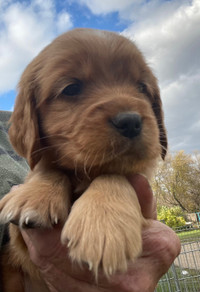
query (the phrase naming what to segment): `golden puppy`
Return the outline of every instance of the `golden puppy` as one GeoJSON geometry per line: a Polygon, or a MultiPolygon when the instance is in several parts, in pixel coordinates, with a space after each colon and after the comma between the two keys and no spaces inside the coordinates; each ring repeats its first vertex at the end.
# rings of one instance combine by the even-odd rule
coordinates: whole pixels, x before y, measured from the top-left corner
{"type": "MultiPolygon", "coordinates": [[[[60,36],[48,46],[28,65],[21,78],[18,95],[14,111],[11,118],[10,139],[17,152],[28,160],[31,170],[23,186],[7,194],[0,202],[0,222],[5,223],[13,222],[21,227],[51,227],[59,222],[63,224],[61,241],[68,246],[71,259],[79,263],[86,262],[97,278],[98,268],[101,267],[107,276],[119,271],[126,271],[128,260],[134,260],[142,251],[141,228],[145,224],[136,195],[125,176],[131,173],[142,173],[149,177],[159,156],[165,157],[167,142],[157,81],[134,43],[122,36],[110,32],[87,29],[76,29],[60,36]]],[[[19,269],[28,274],[34,281],[40,274],[30,260],[18,227],[10,223],[10,242],[6,253],[10,254],[8,264],[4,269],[4,292],[19,291],[10,279],[5,281],[10,270],[13,274],[19,269]]]]}

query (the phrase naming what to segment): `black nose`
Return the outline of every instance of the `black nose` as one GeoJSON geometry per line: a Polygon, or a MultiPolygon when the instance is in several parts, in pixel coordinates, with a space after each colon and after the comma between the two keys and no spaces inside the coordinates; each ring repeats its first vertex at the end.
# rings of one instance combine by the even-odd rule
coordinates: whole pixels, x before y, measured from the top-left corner
{"type": "Polygon", "coordinates": [[[138,113],[132,112],[124,112],[119,114],[110,120],[112,124],[121,135],[130,139],[131,139],[139,135],[142,129],[142,121],[141,117],[138,113]]]}

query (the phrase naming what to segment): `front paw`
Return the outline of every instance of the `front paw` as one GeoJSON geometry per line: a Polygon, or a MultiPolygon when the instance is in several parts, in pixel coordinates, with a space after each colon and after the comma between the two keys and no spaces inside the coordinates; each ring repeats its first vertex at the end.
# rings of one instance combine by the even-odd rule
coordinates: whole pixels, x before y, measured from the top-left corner
{"type": "Polygon", "coordinates": [[[53,190],[47,184],[41,185],[43,184],[31,186],[27,183],[16,188],[6,195],[0,202],[0,223],[4,224],[10,222],[15,224],[22,228],[49,227],[60,222],[65,222],[68,215],[69,202],[67,196],[67,189],[65,194],[58,193],[60,190],[53,190]]]}
{"type": "Polygon", "coordinates": [[[97,278],[98,271],[99,267],[103,269],[104,273],[108,277],[117,271],[126,272],[128,262],[129,260],[134,261],[140,254],[142,250],[142,244],[141,231],[143,220],[139,206],[135,206],[129,202],[122,202],[122,204],[114,201],[110,204],[102,204],[102,202],[98,200],[98,196],[94,193],[92,201],[88,198],[83,196],[78,199],[74,205],[67,221],[64,226],[61,238],[63,243],[68,243],[69,255],[72,260],[80,264],[87,262],[90,270],[92,270],[97,278]]]}

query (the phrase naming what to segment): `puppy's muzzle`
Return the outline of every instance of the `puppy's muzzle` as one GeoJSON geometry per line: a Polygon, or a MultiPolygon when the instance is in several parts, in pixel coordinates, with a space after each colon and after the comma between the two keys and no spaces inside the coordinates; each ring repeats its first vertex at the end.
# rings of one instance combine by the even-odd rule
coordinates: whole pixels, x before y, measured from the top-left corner
{"type": "Polygon", "coordinates": [[[132,139],[137,136],[140,135],[142,128],[142,121],[141,117],[138,113],[132,112],[124,112],[120,113],[116,116],[110,120],[111,123],[114,127],[121,135],[130,139],[132,139]]]}

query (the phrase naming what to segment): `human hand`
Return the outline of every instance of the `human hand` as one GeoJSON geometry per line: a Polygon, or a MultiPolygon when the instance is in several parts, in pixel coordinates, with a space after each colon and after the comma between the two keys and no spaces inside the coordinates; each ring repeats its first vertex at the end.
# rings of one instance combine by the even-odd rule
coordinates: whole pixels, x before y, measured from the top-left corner
{"type": "MultiPolygon", "coordinates": [[[[98,292],[102,291],[107,292],[142,292],[153,292],[157,283],[162,275],[166,272],[180,251],[180,243],[174,232],[169,228],[163,224],[155,220],[151,220],[149,226],[144,229],[142,234],[143,242],[143,253],[134,263],[130,263],[128,270],[125,274],[118,273],[110,278],[109,280],[100,272],[98,280],[98,285],[96,285],[92,273],[88,271],[88,267],[81,268],[76,265],[71,263],[67,256],[67,251],[66,247],[62,246],[60,242],[60,237],[62,226],[58,225],[54,228],[50,230],[32,229],[22,230],[22,234],[27,245],[31,259],[40,271],[44,281],[50,292],[73,292],[77,291],[82,292],[98,292]]],[[[142,212],[144,217],[150,219],[156,219],[156,205],[148,182],[142,175],[135,175],[128,178],[136,192],[141,206],[142,212]]],[[[29,283],[29,291],[34,292],[34,287],[31,291],[31,283],[29,283]]]]}

